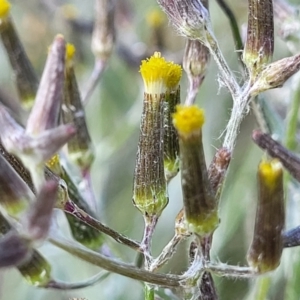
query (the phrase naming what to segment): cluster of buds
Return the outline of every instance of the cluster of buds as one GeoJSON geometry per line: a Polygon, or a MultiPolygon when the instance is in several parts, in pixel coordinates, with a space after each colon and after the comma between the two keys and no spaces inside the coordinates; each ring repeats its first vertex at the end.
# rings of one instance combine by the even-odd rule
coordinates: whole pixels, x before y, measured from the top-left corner
{"type": "Polygon", "coordinates": [[[9,59],[15,76],[16,81],[16,85],[22,106],[26,109],[30,109],[33,105],[36,93],[38,86],[38,80],[34,70],[23,47],[18,35],[15,29],[12,19],[10,15],[10,3],[5,0],[0,1],[0,32],[1,38],[9,59]]]}
{"type": "MultiPolygon", "coordinates": [[[[74,163],[78,165],[81,170],[86,171],[90,166],[93,160],[93,153],[73,67],[73,56],[76,48],[66,44],[63,35],[57,35],[49,49],[47,61],[39,85],[33,69],[15,30],[10,12],[10,4],[5,0],[0,0],[0,35],[14,72],[21,105],[27,110],[31,109],[24,126],[13,118],[8,108],[0,103],[0,125],[2,129],[0,135],[0,192],[1,196],[0,203],[2,209],[0,215],[0,267],[15,266],[30,284],[41,286],[49,286],[55,283],[51,274],[51,266],[47,261],[35,248],[37,244],[47,239],[52,220],[52,212],[54,207],[66,210],[70,197],[81,207],[93,215],[87,204],[83,200],[78,189],[60,163],[57,153],[64,145],[68,143],[68,152],[74,163]],[[61,124],[60,115],[65,124],[61,124]],[[16,220],[11,222],[11,217],[16,220]],[[15,226],[17,221],[20,225],[15,226]]],[[[75,238],[84,244],[93,248],[99,248],[103,241],[99,232],[69,217],[69,223],[75,238]]]]}

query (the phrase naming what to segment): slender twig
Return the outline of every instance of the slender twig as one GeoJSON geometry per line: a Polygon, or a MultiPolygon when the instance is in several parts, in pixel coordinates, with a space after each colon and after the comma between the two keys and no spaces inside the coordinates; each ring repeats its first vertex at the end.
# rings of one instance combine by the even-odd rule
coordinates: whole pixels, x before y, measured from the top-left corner
{"type": "Polygon", "coordinates": [[[216,264],[209,262],[208,261],[205,265],[206,269],[209,270],[215,274],[221,276],[239,278],[251,278],[258,274],[251,268],[250,267],[246,267],[234,266],[220,263],[216,264]]]}
{"type": "MultiPolygon", "coordinates": [[[[157,215],[151,216],[146,216],[145,214],[144,218],[145,226],[143,239],[141,243],[141,248],[143,252],[144,256],[144,260],[145,270],[149,271],[152,261],[151,251],[151,247],[152,237],[158,220],[158,216],[157,215]]],[[[144,299],[147,300],[154,300],[154,286],[150,284],[146,283],[145,282],[144,289],[144,299]]]]}
{"type": "Polygon", "coordinates": [[[244,85],[243,89],[240,94],[240,95],[237,96],[233,95],[233,101],[234,99],[231,115],[226,128],[226,131],[223,143],[223,147],[224,147],[232,151],[235,145],[236,139],[239,132],[240,127],[241,123],[249,108],[249,103],[251,99],[251,87],[250,83],[248,83],[244,85]]]}
{"type": "Polygon", "coordinates": [[[220,6],[221,8],[227,16],[229,20],[230,24],[230,25],[234,39],[235,40],[237,53],[240,60],[242,63],[241,56],[242,56],[243,44],[241,36],[239,31],[239,27],[237,23],[236,18],[233,12],[226,2],[223,0],[217,0],[217,2],[220,6]]]}
{"type": "Polygon", "coordinates": [[[112,238],[119,243],[127,246],[135,250],[136,251],[142,252],[142,250],[139,243],[130,239],[123,235],[115,231],[94,218],[81,209],[73,202],[69,200],[66,204],[64,210],[68,214],[72,215],[81,221],[97,230],[98,230],[104,233],[112,238]]]}
{"type": "Polygon", "coordinates": [[[62,290],[71,290],[84,288],[92,285],[107,278],[110,274],[109,272],[105,271],[101,271],[101,272],[86,280],[80,282],[74,283],[68,283],[60,281],[52,280],[42,287],[44,288],[48,288],[62,290]]]}
{"type": "Polygon", "coordinates": [[[98,266],[108,271],[122,275],[137,280],[142,281],[169,288],[180,287],[181,282],[184,278],[180,276],[176,275],[166,274],[157,274],[137,268],[135,266],[111,259],[104,256],[98,253],[83,247],[79,243],[73,242],[63,238],[59,238],[53,235],[50,235],[49,241],[53,244],[75,256],[76,256],[96,266],[98,266]]]}
{"type": "Polygon", "coordinates": [[[296,149],[297,144],[296,135],[298,127],[298,118],[300,106],[300,78],[298,75],[297,77],[297,81],[296,86],[294,90],[293,98],[291,101],[289,112],[287,116],[286,134],[286,138],[285,142],[287,149],[292,150],[290,151],[295,151],[296,149]]]}
{"type": "Polygon", "coordinates": [[[221,74],[221,79],[224,83],[230,92],[233,98],[236,98],[240,93],[240,87],[236,80],[235,76],[234,75],[228,65],[223,55],[215,38],[212,34],[208,33],[207,34],[207,41],[205,44],[209,49],[218,67],[221,74]]]}
{"type": "Polygon", "coordinates": [[[83,93],[82,97],[82,101],[83,105],[85,105],[89,102],[88,101],[96,87],[101,77],[105,70],[108,62],[100,59],[96,59],[93,71],[90,77],[85,90],[83,93]]]}
{"type": "Polygon", "coordinates": [[[162,266],[172,257],[176,250],[177,245],[184,239],[184,236],[175,234],[174,236],[164,248],[160,254],[157,258],[153,260],[150,266],[149,270],[153,272],[162,266]]]}
{"type": "Polygon", "coordinates": [[[154,216],[148,217],[149,216],[144,216],[145,226],[143,240],[142,240],[140,248],[141,248],[144,254],[145,263],[145,267],[148,271],[149,269],[152,261],[151,250],[151,244],[152,238],[158,219],[158,218],[155,214],[154,216]]]}

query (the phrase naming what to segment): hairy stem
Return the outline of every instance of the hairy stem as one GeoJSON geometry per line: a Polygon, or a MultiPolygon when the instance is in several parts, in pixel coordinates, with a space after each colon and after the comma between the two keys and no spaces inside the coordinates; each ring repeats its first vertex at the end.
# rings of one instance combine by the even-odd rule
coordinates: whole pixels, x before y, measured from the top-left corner
{"type": "Polygon", "coordinates": [[[253,269],[249,267],[245,267],[233,266],[220,263],[216,264],[209,262],[206,263],[206,268],[215,274],[221,276],[239,278],[251,278],[257,275],[253,269]]]}
{"type": "Polygon", "coordinates": [[[242,92],[237,96],[233,95],[233,106],[230,118],[226,128],[226,131],[223,143],[223,147],[224,147],[232,151],[235,145],[236,140],[238,135],[241,123],[249,108],[249,102],[251,98],[251,87],[249,83],[247,83],[243,88],[242,92]]]}

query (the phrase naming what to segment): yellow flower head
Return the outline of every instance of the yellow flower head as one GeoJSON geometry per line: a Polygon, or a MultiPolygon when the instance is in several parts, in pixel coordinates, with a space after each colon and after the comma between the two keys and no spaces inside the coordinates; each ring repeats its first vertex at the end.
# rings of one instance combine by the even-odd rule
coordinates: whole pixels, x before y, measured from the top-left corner
{"type": "Polygon", "coordinates": [[[10,11],[10,3],[8,1],[4,0],[0,0],[0,18],[4,18],[7,17],[10,11]]]}
{"type": "Polygon", "coordinates": [[[263,179],[266,185],[271,189],[275,188],[278,182],[278,180],[282,175],[282,166],[279,160],[275,159],[274,159],[270,161],[262,161],[259,166],[259,171],[260,175],[263,179]]]}
{"type": "Polygon", "coordinates": [[[199,131],[202,127],[205,121],[204,110],[199,108],[195,105],[189,106],[177,105],[176,110],[176,111],[173,115],[173,123],[179,134],[188,135],[199,131]]]}
{"type": "Polygon", "coordinates": [[[153,56],[146,60],[143,60],[140,69],[141,74],[144,81],[145,89],[145,93],[156,94],[160,94],[164,93],[168,90],[172,90],[177,88],[179,81],[181,77],[182,71],[180,66],[172,62],[168,62],[163,58],[159,52],[155,52],[153,56]]]}

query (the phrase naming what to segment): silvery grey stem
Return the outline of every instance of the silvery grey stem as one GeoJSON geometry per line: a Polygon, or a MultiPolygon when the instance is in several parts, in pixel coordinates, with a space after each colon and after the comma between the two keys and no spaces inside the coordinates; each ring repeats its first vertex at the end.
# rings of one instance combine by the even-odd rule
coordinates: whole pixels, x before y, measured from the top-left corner
{"type": "Polygon", "coordinates": [[[206,45],[209,49],[218,67],[221,74],[221,79],[224,83],[228,89],[234,99],[239,94],[241,89],[227,63],[224,57],[214,36],[209,32],[207,32],[206,36],[206,40],[205,47],[206,45]]]}
{"type": "Polygon", "coordinates": [[[239,132],[240,127],[241,123],[249,108],[249,102],[251,98],[251,92],[250,83],[246,83],[243,89],[239,95],[233,95],[233,106],[230,118],[226,128],[225,137],[224,136],[223,146],[231,151],[232,151],[235,145],[236,139],[239,132]]]}
{"type": "Polygon", "coordinates": [[[249,267],[244,267],[228,265],[220,263],[212,263],[208,262],[205,264],[205,268],[210,271],[217,275],[226,277],[243,278],[251,278],[258,274],[251,268],[249,267]]]}
{"type": "Polygon", "coordinates": [[[42,287],[47,288],[62,290],[73,290],[88,287],[105,279],[110,275],[110,273],[106,271],[102,271],[97,274],[87,279],[80,282],[69,283],[61,281],[51,280],[44,286],[42,287]]]}
{"type": "Polygon", "coordinates": [[[67,213],[74,216],[74,217],[83,222],[89,226],[99,231],[104,233],[112,238],[119,243],[127,246],[137,251],[143,252],[142,251],[142,250],[139,243],[135,241],[130,239],[123,235],[115,231],[94,218],[87,213],[83,210],[78,207],[75,203],[70,200],[65,204],[64,211],[67,213]]]}
{"type": "Polygon", "coordinates": [[[164,248],[160,255],[155,259],[152,262],[149,269],[152,272],[157,269],[159,268],[165,263],[172,257],[176,250],[177,245],[184,239],[184,236],[178,235],[176,234],[169,242],[164,248]]]}
{"type": "Polygon", "coordinates": [[[80,258],[85,261],[109,271],[137,280],[146,282],[165,287],[173,288],[180,287],[182,278],[181,276],[168,274],[157,274],[146,271],[138,268],[132,265],[128,264],[108,258],[98,253],[83,247],[79,243],[73,242],[63,238],[55,236],[51,234],[49,240],[51,243],[75,256],[80,258]]]}

